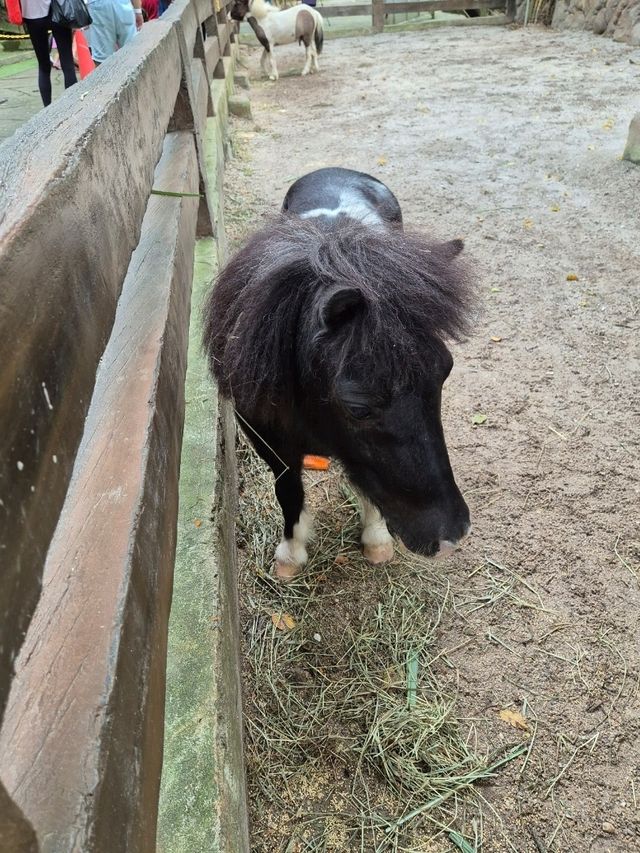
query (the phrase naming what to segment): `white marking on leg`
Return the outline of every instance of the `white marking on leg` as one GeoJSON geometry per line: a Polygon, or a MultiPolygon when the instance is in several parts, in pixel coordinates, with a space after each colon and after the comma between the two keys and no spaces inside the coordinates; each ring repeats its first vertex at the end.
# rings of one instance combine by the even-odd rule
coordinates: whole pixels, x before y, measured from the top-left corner
{"type": "Polygon", "coordinates": [[[272,72],[269,77],[270,80],[278,80],[278,76],[279,78],[273,47],[271,44],[271,49],[269,54],[271,65],[272,72]]]}
{"type": "Polygon", "coordinates": [[[310,71],[312,58],[311,50],[309,46],[305,46],[306,59],[304,67],[302,72],[302,76],[308,75],[310,71]]]}
{"type": "Polygon", "coordinates": [[[275,572],[278,579],[289,580],[295,577],[307,561],[308,557],[306,546],[312,534],[312,517],[303,509],[298,520],[293,529],[293,537],[289,539],[283,539],[277,547],[275,557],[275,572]]]}
{"type": "Polygon", "coordinates": [[[313,64],[316,71],[320,71],[318,60],[317,48],[316,47],[313,43],[311,47],[313,64]]]}
{"type": "Polygon", "coordinates": [[[393,558],[394,551],[393,540],[389,532],[385,521],[377,507],[361,495],[362,507],[361,517],[363,528],[361,538],[365,559],[374,564],[385,562],[393,558]]]}

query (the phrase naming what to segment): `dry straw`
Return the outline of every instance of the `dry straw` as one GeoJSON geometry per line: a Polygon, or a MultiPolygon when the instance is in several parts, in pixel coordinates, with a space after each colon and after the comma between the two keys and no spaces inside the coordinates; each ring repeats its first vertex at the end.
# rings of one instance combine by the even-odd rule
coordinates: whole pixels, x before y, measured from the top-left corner
{"type": "Polygon", "coordinates": [[[401,553],[391,566],[373,568],[360,557],[358,514],[355,499],[347,488],[339,486],[337,474],[313,475],[312,500],[320,505],[309,563],[301,578],[288,586],[275,582],[269,574],[282,519],[273,494],[273,477],[242,438],[239,442],[241,488],[240,543],[244,557],[242,577],[246,738],[254,838],[251,850],[290,853],[305,851],[393,851],[478,850],[481,812],[472,787],[527,750],[526,742],[491,756],[478,755],[469,745],[456,718],[452,687],[446,678],[448,660],[438,645],[438,629],[449,598],[448,585],[429,563],[401,553]],[[289,631],[278,616],[290,615],[296,623],[289,631]],[[444,846],[432,846],[439,838],[444,846]]]}

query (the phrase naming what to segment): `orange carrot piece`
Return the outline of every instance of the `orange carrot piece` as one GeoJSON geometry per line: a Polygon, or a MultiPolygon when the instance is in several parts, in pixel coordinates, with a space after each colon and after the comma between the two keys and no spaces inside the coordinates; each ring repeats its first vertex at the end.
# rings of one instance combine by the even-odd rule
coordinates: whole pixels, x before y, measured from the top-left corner
{"type": "Polygon", "coordinates": [[[313,455],[305,455],[303,459],[303,468],[307,470],[325,471],[330,468],[330,459],[325,457],[313,455]]]}

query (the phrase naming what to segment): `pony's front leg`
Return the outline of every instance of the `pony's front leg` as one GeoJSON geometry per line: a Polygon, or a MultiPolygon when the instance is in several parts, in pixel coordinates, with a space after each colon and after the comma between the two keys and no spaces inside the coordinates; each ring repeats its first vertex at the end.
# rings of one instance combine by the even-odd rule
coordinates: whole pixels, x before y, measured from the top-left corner
{"type": "Polygon", "coordinates": [[[308,75],[311,69],[312,57],[312,49],[311,45],[305,45],[306,61],[302,71],[302,76],[308,75]]]}
{"type": "Polygon", "coordinates": [[[262,74],[266,76],[268,75],[269,71],[267,67],[267,61],[269,57],[269,51],[265,48],[262,52],[260,60],[260,66],[262,74]]]}
{"type": "Polygon", "coordinates": [[[269,52],[269,56],[271,65],[271,73],[268,78],[273,81],[278,80],[279,76],[276,63],[274,49],[272,44],[269,52]]]}
{"type": "Polygon", "coordinates": [[[306,544],[311,534],[311,518],[304,508],[304,491],[302,481],[302,470],[303,454],[292,448],[271,430],[258,424],[253,425],[242,416],[245,432],[260,457],[265,461],[272,471],[275,478],[275,494],[284,516],[284,533],[275,555],[275,575],[285,581],[290,580],[298,574],[307,560],[306,544]]]}
{"type": "Polygon", "coordinates": [[[362,531],[361,540],[365,557],[371,564],[377,564],[389,561],[393,558],[394,552],[393,540],[387,528],[385,521],[377,507],[362,495],[360,495],[362,503],[361,519],[362,523],[362,531]]]}
{"type": "Polygon", "coordinates": [[[282,580],[289,581],[295,577],[307,561],[306,545],[311,535],[311,518],[304,508],[304,493],[300,469],[289,468],[277,478],[275,486],[276,496],[283,512],[284,520],[284,533],[283,538],[276,550],[275,559],[275,575],[282,580]]]}

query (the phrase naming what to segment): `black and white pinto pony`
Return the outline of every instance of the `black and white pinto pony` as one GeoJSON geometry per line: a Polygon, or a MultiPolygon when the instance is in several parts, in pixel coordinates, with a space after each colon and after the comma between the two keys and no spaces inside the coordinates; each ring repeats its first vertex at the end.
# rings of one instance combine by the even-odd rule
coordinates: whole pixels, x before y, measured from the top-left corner
{"type": "Polygon", "coordinates": [[[252,236],[223,269],[206,303],[204,342],[212,371],[224,396],[231,399],[248,438],[275,475],[275,491],[284,515],[284,536],[276,551],[276,575],[282,579],[294,578],[306,561],[311,522],[305,510],[301,470],[305,453],[339,458],[362,500],[362,542],[366,559],[375,564],[393,558],[393,541],[386,523],[411,551],[430,556],[449,553],[470,529],[469,510],[454,480],[441,423],[441,390],[454,362],[445,341],[459,338],[467,330],[471,293],[467,277],[457,257],[464,246],[460,240],[440,243],[403,231],[399,201],[383,183],[363,173],[327,167],[301,177],[288,190],[280,216],[252,236]]]}
{"type": "Polygon", "coordinates": [[[278,74],[273,47],[296,42],[305,46],[306,60],[302,73],[303,76],[309,74],[312,66],[319,72],[318,58],[323,46],[323,19],[319,12],[307,5],[301,3],[283,10],[279,10],[263,0],[235,0],[230,12],[231,19],[238,21],[246,21],[251,26],[263,48],[260,62],[263,73],[268,75],[271,80],[278,80],[278,74]]]}

